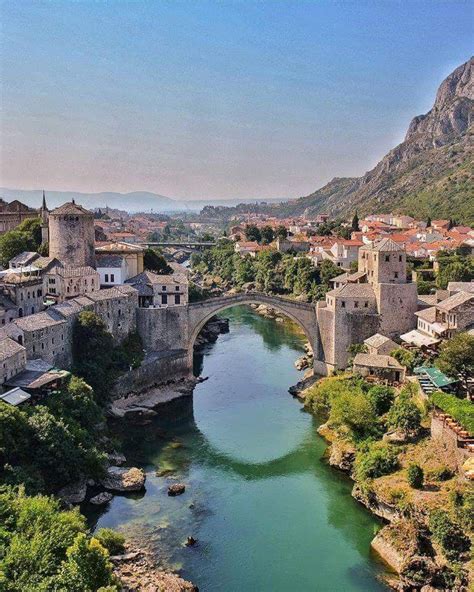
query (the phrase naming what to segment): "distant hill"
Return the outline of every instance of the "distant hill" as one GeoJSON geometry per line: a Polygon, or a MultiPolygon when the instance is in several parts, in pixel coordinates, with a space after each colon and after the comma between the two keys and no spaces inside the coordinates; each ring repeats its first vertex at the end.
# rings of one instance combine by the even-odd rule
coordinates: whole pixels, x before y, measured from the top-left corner
{"type": "Polygon", "coordinates": [[[410,124],[404,141],[392,150],[370,171],[360,178],[336,178],[310,195],[271,207],[258,209],[282,216],[291,216],[303,214],[328,213],[332,216],[351,216],[356,209],[361,214],[397,211],[421,218],[454,218],[459,222],[474,225],[474,176],[473,153],[474,115],[474,57],[448,75],[440,85],[433,108],[426,114],[415,117],[410,124]]]}
{"type": "MultiPolygon", "coordinates": [[[[89,209],[108,206],[117,209],[132,212],[152,210],[156,213],[188,212],[198,212],[207,205],[216,205],[232,207],[242,203],[280,202],[287,198],[277,198],[269,200],[254,199],[192,200],[180,200],[149,192],[141,192],[141,191],[126,193],[111,192],[91,193],[52,191],[45,190],[48,208],[52,209],[67,201],[74,199],[83,206],[89,209]]],[[[41,205],[42,197],[42,189],[36,190],[27,190],[4,188],[0,188],[0,196],[7,201],[17,199],[29,206],[37,208],[41,205]]]]}

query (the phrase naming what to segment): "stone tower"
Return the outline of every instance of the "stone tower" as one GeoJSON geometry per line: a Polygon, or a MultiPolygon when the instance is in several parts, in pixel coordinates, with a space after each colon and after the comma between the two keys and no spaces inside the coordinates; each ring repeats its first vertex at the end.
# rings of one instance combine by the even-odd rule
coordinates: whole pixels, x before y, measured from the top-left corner
{"type": "Polygon", "coordinates": [[[79,266],[91,266],[95,268],[95,252],[94,241],[95,237],[94,226],[94,217],[93,213],[78,205],[74,201],[68,202],[49,212],[49,256],[57,258],[68,265],[79,266]]]}
{"type": "Polygon", "coordinates": [[[42,244],[47,244],[49,241],[49,212],[46,203],[45,195],[45,191],[43,189],[43,196],[42,205],[40,209],[41,225],[41,232],[42,244]]]}

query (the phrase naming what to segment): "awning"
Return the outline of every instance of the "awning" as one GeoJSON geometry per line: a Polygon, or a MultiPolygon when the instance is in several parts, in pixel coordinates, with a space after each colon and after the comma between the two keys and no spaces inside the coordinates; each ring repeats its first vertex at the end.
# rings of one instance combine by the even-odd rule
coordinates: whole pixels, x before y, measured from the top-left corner
{"type": "Polygon", "coordinates": [[[414,373],[419,375],[423,375],[427,376],[434,386],[438,388],[443,388],[452,384],[454,384],[459,381],[454,379],[447,376],[436,367],[430,367],[422,366],[414,368],[414,373]]]}
{"type": "Polygon", "coordinates": [[[443,324],[436,322],[431,325],[431,326],[434,331],[438,334],[442,334],[443,333],[447,330],[447,326],[443,324]]]}
{"type": "Polygon", "coordinates": [[[413,330],[409,332],[401,335],[400,334],[400,339],[405,342],[414,345],[418,347],[427,347],[439,343],[440,340],[425,334],[417,330],[413,330]]]}
{"type": "Polygon", "coordinates": [[[19,388],[15,388],[1,395],[0,396],[0,400],[13,406],[17,406],[31,398],[31,395],[19,388]]]}

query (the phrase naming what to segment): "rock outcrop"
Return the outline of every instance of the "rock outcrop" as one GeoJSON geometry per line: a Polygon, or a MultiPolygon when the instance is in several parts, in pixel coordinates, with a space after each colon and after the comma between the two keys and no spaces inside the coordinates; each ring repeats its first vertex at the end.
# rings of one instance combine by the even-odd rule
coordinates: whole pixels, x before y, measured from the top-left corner
{"type": "Polygon", "coordinates": [[[121,492],[141,491],[144,487],[146,478],[144,471],[134,467],[131,468],[112,466],[107,469],[107,476],[100,481],[103,487],[109,490],[121,492]]]}

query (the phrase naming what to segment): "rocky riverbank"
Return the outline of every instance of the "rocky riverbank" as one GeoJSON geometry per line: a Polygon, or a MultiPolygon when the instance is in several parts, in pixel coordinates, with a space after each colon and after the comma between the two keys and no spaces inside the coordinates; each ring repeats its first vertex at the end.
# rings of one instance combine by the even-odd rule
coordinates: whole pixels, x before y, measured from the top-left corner
{"type": "Polygon", "coordinates": [[[198,592],[198,588],[191,583],[172,572],[163,570],[156,566],[156,561],[151,552],[144,548],[138,546],[132,542],[126,543],[126,553],[111,557],[111,561],[114,567],[114,573],[121,583],[123,592],[198,592]]]}
{"type": "Polygon", "coordinates": [[[198,336],[195,341],[195,348],[201,347],[210,343],[214,343],[218,339],[219,335],[224,334],[229,332],[229,320],[225,318],[215,317],[209,320],[203,328],[198,336]]]}
{"type": "MultiPolygon", "coordinates": [[[[433,441],[427,431],[415,440],[394,445],[398,448],[399,468],[396,472],[362,483],[357,482],[354,467],[357,449],[349,440],[342,437],[327,424],[321,424],[317,431],[329,444],[325,456],[329,465],[346,473],[355,482],[351,495],[386,523],[371,542],[372,548],[395,574],[387,576],[386,584],[398,592],[449,592],[467,592],[471,574],[467,556],[453,567],[431,534],[429,527],[429,516],[431,511],[449,506],[454,490],[468,490],[468,486],[461,475],[456,474],[455,465],[447,450],[438,442],[433,441]],[[426,482],[419,490],[409,486],[406,480],[406,470],[415,460],[426,469],[426,482]],[[444,470],[446,477],[438,477],[444,470]]],[[[301,399],[305,399],[305,390],[300,387],[294,391],[301,399]]]]}

